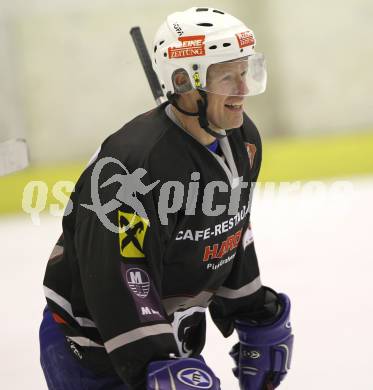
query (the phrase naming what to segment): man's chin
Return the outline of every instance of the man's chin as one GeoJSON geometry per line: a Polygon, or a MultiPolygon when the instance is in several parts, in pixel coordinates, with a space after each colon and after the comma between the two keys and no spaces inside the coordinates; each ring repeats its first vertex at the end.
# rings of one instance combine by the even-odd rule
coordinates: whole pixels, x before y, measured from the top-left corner
{"type": "Polygon", "coordinates": [[[234,121],[233,120],[229,122],[225,128],[227,129],[240,128],[242,126],[243,122],[243,116],[241,116],[241,118],[234,121]]]}
{"type": "Polygon", "coordinates": [[[222,123],[218,123],[220,124],[218,125],[214,123],[210,120],[209,122],[210,124],[210,128],[215,131],[226,130],[232,129],[235,128],[239,128],[242,126],[243,122],[243,114],[242,114],[238,117],[230,120],[226,120],[222,123]]]}

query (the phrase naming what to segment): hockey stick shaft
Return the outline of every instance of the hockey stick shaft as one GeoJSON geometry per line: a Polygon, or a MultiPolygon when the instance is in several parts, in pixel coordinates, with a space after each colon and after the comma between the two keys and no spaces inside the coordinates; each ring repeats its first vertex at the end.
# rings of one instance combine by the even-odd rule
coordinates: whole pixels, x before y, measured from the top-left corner
{"type": "Polygon", "coordinates": [[[133,27],[130,31],[132,38],[145,73],[155,100],[158,105],[166,100],[158,79],[157,75],[153,69],[151,61],[140,27],[133,27]]]}

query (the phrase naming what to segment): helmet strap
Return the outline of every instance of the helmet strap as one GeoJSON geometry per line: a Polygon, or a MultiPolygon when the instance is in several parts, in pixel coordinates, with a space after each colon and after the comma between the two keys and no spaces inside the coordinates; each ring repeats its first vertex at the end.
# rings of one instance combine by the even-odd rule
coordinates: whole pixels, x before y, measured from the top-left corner
{"type": "Polygon", "coordinates": [[[198,118],[201,129],[202,128],[209,134],[218,139],[220,139],[224,138],[228,135],[230,135],[228,133],[222,134],[213,130],[209,127],[209,123],[207,117],[207,113],[208,101],[206,92],[202,90],[198,90],[199,93],[202,99],[199,99],[197,102],[198,108],[199,118],[198,118]]]}
{"type": "Polygon", "coordinates": [[[167,92],[167,98],[168,100],[177,110],[185,115],[192,116],[199,116],[199,112],[194,113],[183,110],[178,104],[177,102],[176,95],[169,92],[168,94],[167,92]]]}
{"type": "Polygon", "coordinates": [[[192,116],[198,116],[199,125],[203,129],[209,134],[218,139],[222,139],[231,134],[232,130],[227,130],[224,135],[220,133],[213,130],[209,127],[209,123],[207,117],[207,108],[208,104],[207,95],[205,91],[199,90],[198,91],[202,99],[197,100],[198,112],[195,113],[186,111],[180,107],[177,101],[175,94],[167,93],[167,97],[169,101],[177,110],[185,115],[192,116]]]}

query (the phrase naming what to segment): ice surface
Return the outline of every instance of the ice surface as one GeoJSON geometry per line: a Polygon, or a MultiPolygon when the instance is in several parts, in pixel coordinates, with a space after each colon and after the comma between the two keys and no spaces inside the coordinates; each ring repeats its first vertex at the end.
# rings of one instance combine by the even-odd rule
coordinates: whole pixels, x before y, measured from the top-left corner
{"type": "MultiPolygon", "coordinates": [[[[286,292],[291,298],[293,305],[292,322],[296,338],[292,369],[281,389],[302,390],[322,390],[330,389],[349,390],[359,388],[373,389],[373,378],[369,373],[372,365],[373,293],[373,179],[353,181],[353,191],[343,194],[337,193],[298,195],[272,197],[260,192],[255,199],[252,212],[252,219],[256,249],[261,266],[262,282],[278,291],[286,292]]],[[[1,280],[0,287],[1,307],[1,362],[0,366],[1,388],[9,390],[46,389],[39,364],[38,331],[42,310],[45,304],[42,287],[44,269],[51,250],[60,232],[60,220],[54,217],[42,216],[40,226],[34,226],[28,216],[0,219],[1,255],[1,280]]],[[[231,370],[232,364],[228,352],[236,337],[224,339],[209,321],[206,349],[204,355],[209,364],[221,379],[223,390],[239,389],[231,370]]]]}

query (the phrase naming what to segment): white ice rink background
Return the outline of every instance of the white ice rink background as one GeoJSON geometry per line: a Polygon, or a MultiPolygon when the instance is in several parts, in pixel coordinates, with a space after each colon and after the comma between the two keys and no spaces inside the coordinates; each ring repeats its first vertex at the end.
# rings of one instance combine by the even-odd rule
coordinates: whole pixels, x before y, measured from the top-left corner
{"type": "MultiPolygon", "coordinates": [[[[337,390],[373,389],[373,377],[370,372],[373,365],[373,287],[373,177],[352,181],[353,191],[299,194],[272,197],[262,191],[254,199],[252,218],[255,243],[261,268],[262,282],[278,291],[286,292],[293,302],[292,320],[295,337],[295,346],[291,372],[280,389],[299,390],[337,390]]],[[[33,225],[29,216],[24,216],[0,219],[1,255],[1,280],[0,287],[1,307],[1,342],[0,387],[5,390],[46,389],[39,364],[38,331],[42,310],[45,304],[42,288],[44,269],[51,250],[60,232],[60,218],[42,215],[40,227],[33,225]]],[[[224,339],[210,322],[208,326],[207,344],[204,355],[208,363],[222,380],[222,390],[239,389],[236,380],[230,372],[232,365],[228,352],[236,337],[224,339]]]]}

